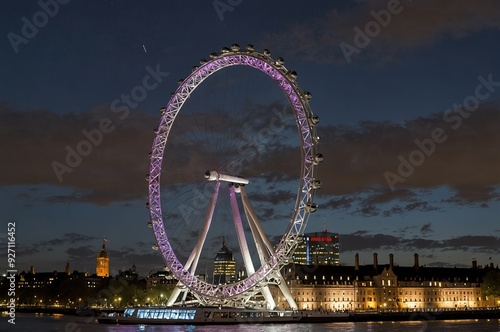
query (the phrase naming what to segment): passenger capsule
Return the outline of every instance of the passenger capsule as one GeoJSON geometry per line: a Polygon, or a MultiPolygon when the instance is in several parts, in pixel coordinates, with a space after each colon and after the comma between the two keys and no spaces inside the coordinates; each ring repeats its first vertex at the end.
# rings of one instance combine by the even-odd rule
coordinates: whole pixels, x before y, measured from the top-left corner
{"type": "Polygon", "coordinates": [[[196,66],[193,66],[192,68],[192,72],[194,72],[200,67],[196,66]]]}
{"type": "Polygon", "coordinates": [[[320,180],[313,180],[311,183],[311,187],[314,189],[320,189],[322,186],[322,184],[320,180]]]}
{"type": "Polygon", "coordinates": [[[222,48],[221,49],[221,53],[226,53],[230,52],[230,49],[228,47],[224,47],[222,48]]]}
{"type": "Polygon", "coordinates": [[[319,153],[314,156],[313,163],[316,165],[322,162],[324,159],[322,154],[319,153]]]}
{"type": "Polygon", "coordinates": [[[231,46],[231,50],[234,52],[238,52],[240,50],[240,46],[237,44],[232,44],[231,46]]]}
{"type": "Polygon", "coordinates": [[[314,213],[316,212],[318,207],[317,204],[311,202],[311,203],[306,204],[305,209],[306,211],[310,213],[314,213]]]}
{"type": "Polygon", "coordinates": [[[285,62],[283,58],[282,57],[278,57],[276,61],[275,60],[276,65],[281,66],[283,66],[285,62]]]}
{"type": "Polygon", "coordinates": [[[246,48],[248,52],[252,52],[254,51],[254,47],[253,44],[248,44],[246,47],[246,48]]]}
{"type": "Polygon", "coordinates": [[[161,107],[160,109],[160,113],[163,114],[166,112],[166,107],[161,107]]]}
{"type": "Polygon", "coordinates": [[[152,247],[152,249],[156,251],[159,250],[159,249],[158,245],[154,244],[152,247]]]}
{"type": "Polygon", "coordinates": [[[306,91],[306,92],[303,93],[303,97],[307,100],[308,100],[308,101],[312,99],[312,97],[311,93],[306,91]]]}
{"type": "Polygon", "coordinates": [[[148,228],[152,228],[152,223],[150,220],[147,224],[148,228]]]}
{"type": "Polygon", "coordinates": [[[289,79],[294,80],[296,80],[297,76],[297,73],[294,71],[288,71],[286,75],[289,79]]]}
{"type": "Polygon", "coordinates": [[[268,49],[264,49],[261,54],[266,57],[270,57],[270,51],[268,49]]]}
{"type": "Polygon", "coordinates": [[[309,117],[309,121],[311,125],[316,125],[318,124],[320,120],[319,121],[319,116],[315,115],[313,115],[309,117]]]}
{"type": "Polygon", "coordinates": [[[218,57],[217,53],[213,52],[214,53],[210,53],[210,58],[213,59],[217,58],[218,57]]]}
{"type": "Polygon", "coordinates": [[[205,59],[200,59],[199,63],[200,61],[200,64],[204,64],[208,61],[205,59]]]}

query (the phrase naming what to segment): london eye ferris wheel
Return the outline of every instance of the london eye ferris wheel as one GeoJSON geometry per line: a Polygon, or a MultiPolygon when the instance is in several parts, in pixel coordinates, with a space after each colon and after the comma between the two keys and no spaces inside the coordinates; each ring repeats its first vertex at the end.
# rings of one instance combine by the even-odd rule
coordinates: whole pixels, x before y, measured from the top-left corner
{"type": "Polygon", "coordinates": [[[276,307],[268,285],[277,285],[292,308],[297,307],[280,273],[280,269],[289,263],[307,224],[308,217],[318,209],[314,201],[315,191],[322,186],[318,176],[318,165],[324,158],[318,151],[318,137],[315,129],[320,119],[313,113],[309,104],[312,95],[298,86],[296,73],[286,68],[282,58],[273,59],[267,49],[259,52],[250,44],[244,50],[234,43],[230,48],[223,47],[220,52],[210,54],[210,59],[201,61],[179,85],[166,106],[161,109],[161,118],[155,133],[150,160],[150,171],[147,178],[149,190],[148,203],[150,222],[156,241],[155,248],[159,250],[167,267],[179,282],[167,303],[171,306],[180,299],[185,301],[187,292],[191,292],[200,303],[207,305],[247,305],[254,294],[261,293],[270,309],[276,307]],[[211,233],[225,231],[232,229],[246,272],[246,278],[223,284],[211,283],[196,276],[211,233]],[[281,227],[280,233],[272,243],[266,227],[281,227]],[[182,261],[181,256],[187,253],[182,261]]]}

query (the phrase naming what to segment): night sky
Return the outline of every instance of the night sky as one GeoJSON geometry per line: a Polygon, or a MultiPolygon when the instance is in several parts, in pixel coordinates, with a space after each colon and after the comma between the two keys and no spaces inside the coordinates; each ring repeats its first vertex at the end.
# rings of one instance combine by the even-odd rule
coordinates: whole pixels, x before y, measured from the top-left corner
{"type": "MultiPolygon", "coordinates": [[[[283,57],[287,68],[297,71],[299,85],[312,93],[311,110],[322,119],[317,128],[324,160],[318,173],[323,185],[315,199],[320,208],[309,220],[306,232],[326,230],[340,233],[341,264],[351,266],[358,251],[361,264],[371,264],[373,251],[379,253],[379,263],[387,264],[389,253],[395,253],[395,264],[412,265],[414,252],[419,253],[421,265],[469,267],[474,258],[481,265],[500,262],[500,64],[500,3],[496,1],[308,1],[99,1],[3,1],[1,7],[0,90],[0,208],[1,214],[0,245],[6,253],[7,223],[16,223],[16,266],[18,270],[63,271],[67,261],[74,270],[94,272],[96,255],[106,236],[112,273],[137,265],[141,276],[164,266],[161,255],[151,249],[154,240],[146,207],[149,154],[160,116],[159,109],[166,105],[179,80],[190,74],[192,66],[225,46],[254,44],[256,50],[270,49],[272,58],[283,57]],[[67,157],[79,146],[86,156],[67,157]]],[[[192,208],[196,177],[218,160],[212,153],[208,158],[202,140],[227,143],[209,146],[230,150],[227,142],[236,137],[249,139],[265,126],[274,110],[286,111],[286,100],[272,80],[244,67],[221,72],[200,86],[180,114],[165,158],[172,181],[178,180],[163,200],[168,209],[170,238],[182,261],[197,239],[204,208],[192,208]],[[193,178],[176,177],[175,170],[197,170],[193,178]],[[199,117],[200,110],[206,111],[207,118],[199,117]]],[[[271,240],[278,240],[287,224],[296,194],[297,156],[290,124],[284,124],[284,129],[274,137],[254,142],[260,156],[245,175],[267,175],[248,186],[249,196],[271,240]]],[[[222,204],[199,269],[209,269],[224,236],[238,257],[237,242],[222,204]]],[[[0,266],[6,272],[6,256],[0,266]]]]}

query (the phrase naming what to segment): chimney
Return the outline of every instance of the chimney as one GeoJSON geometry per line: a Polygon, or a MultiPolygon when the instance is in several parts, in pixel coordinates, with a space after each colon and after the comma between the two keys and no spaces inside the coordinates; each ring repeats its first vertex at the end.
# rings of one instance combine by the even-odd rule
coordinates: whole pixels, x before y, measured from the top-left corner
{"type": "Polygon", "coordinates": [[[391,254],[389,254],[390,268],[391,270],[393,267],[394,256],[391,252],[391,254]]]}
{"type": "Polygon", "coordinates": [[[359,255],[357,252],[355,255],[355,270],[359,270],[359,255]]]}
{"type": "Polygon", "coordinates": [[[477,269],[477,260],[473,260],[472,263],[472,267],[473,269],[477,269]]]}
{"type": "Polygon", "coordinates": [[[414,256],[414,268],[417,269],[419,268],[419,257],[417,253],[415,253],[414,256]]]}
{"type": "Polygon", "coordinates": [[[378,255],[379,254],[375,253],[373,255],[373,263],[374,269],[377,269],[378,265],[378,255]]]}
{"type": "Polygon", "coordinates": [[[35,274],[35,271],[34,266],[31,266],[30,268],[30,272],[31,274],[35,274]]]}

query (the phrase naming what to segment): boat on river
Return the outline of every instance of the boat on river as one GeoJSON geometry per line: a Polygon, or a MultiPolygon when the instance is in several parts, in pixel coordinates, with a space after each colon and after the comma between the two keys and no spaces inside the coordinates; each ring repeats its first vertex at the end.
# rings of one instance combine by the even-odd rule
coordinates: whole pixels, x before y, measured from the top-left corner
{"type": "Polygon", "coordinates": [[[97,318],[99,323],[116,324],[141,324],[150,325],[154,324],[167,325],[216,324],[254,324],[277,323],[291,323],[298,322],[303,316],[298,311],[288,310],[273,310],[246,308],[208,307],[135,307],[125,309],[123,313],[105,313],[97,318]]]}

